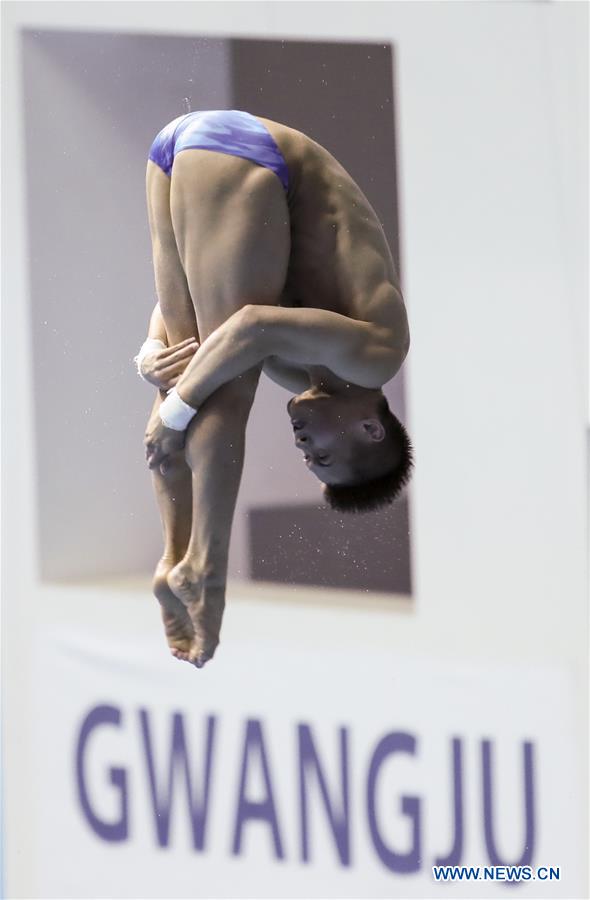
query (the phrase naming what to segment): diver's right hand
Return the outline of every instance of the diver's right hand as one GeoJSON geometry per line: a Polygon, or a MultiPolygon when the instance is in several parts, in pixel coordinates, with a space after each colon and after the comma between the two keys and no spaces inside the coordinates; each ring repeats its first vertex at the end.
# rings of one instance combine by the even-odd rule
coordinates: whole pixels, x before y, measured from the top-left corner
{"type": "Polygon", "coordinates": [[[163,423],[157,410],[151,414],[145,433],[144,442],[146,460],[150,469],[159,468],[162,474],[166,474],[172,460],[184,447],[186,432],[166,427],[163,423]]]}
{"type": "Polygon", "coordinates": [[[192,337],[186,340],[166,348],[155,350],[145,355],[140,364],[141,373],[145,379],[161,390],[167,391],[174,387],[190,362],[199,346],[196,338],[192,337]]]}

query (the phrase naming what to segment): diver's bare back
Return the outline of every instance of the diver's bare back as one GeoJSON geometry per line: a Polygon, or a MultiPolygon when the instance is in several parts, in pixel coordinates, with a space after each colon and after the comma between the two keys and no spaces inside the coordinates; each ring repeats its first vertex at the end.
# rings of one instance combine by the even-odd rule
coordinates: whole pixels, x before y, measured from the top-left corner
{"type": "Polygon", "coordinates": [[[392,296],[401,297],[397,275],[389,247],[376,213],[359,187],[338,161],[323,147],[301,132],[264,118],[257,117],[272,135],[287,163],[291,185],[288,198],[291,224],[291,249],[287,278],[281,301],[283,305],[321,308],[396,330],[400,304],[392,302],[392,296]]]}

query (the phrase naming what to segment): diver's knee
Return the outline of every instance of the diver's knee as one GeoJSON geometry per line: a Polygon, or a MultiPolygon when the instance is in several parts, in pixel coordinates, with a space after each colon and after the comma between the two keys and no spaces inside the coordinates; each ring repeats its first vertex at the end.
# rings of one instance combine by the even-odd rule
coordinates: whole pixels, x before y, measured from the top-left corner
{"type": "Polygon", "coordinates": [[[184,447],[180,451],[169,455],[161,462],[158,468],[154,470],[163,481],[167,484],[172,484],[187,475],[187,464],[184,447]]]}

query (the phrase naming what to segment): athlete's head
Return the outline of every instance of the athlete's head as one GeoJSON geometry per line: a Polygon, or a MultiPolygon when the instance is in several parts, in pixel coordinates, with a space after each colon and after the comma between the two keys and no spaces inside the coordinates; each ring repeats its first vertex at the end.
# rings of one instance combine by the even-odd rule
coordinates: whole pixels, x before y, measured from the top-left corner
{"type": "Polygon", "coordinates": [[[370,390],[351,386],[351,390],[330,394],[313,388],[291,399],[287,406],[293,429],[296,446],[302,451],[305,464],[324,485],[324,498],[334,510],[357,512],[373,510],[392,502],[409,479],[412,467],[412,447],[405,428],[391,412],[386,399],[380,390],[370,390]]]}

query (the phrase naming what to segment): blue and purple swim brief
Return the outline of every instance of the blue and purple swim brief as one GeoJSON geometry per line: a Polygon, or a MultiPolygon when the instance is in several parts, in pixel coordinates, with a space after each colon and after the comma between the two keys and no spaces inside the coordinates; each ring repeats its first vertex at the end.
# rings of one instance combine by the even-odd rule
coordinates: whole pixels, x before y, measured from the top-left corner
{"type": "Polygon", "coordinates": [[[149,158],[170,177],[175,155],[184,149],[205,149],[244,158],[269,169],[277,175],[286,192],[289,186],[289,175],[286,163],[273,137],[256,117],[246,112],[235,110],[193,111],[175,119],[163,128],[156,137],[150,149],[149,158]]]}

